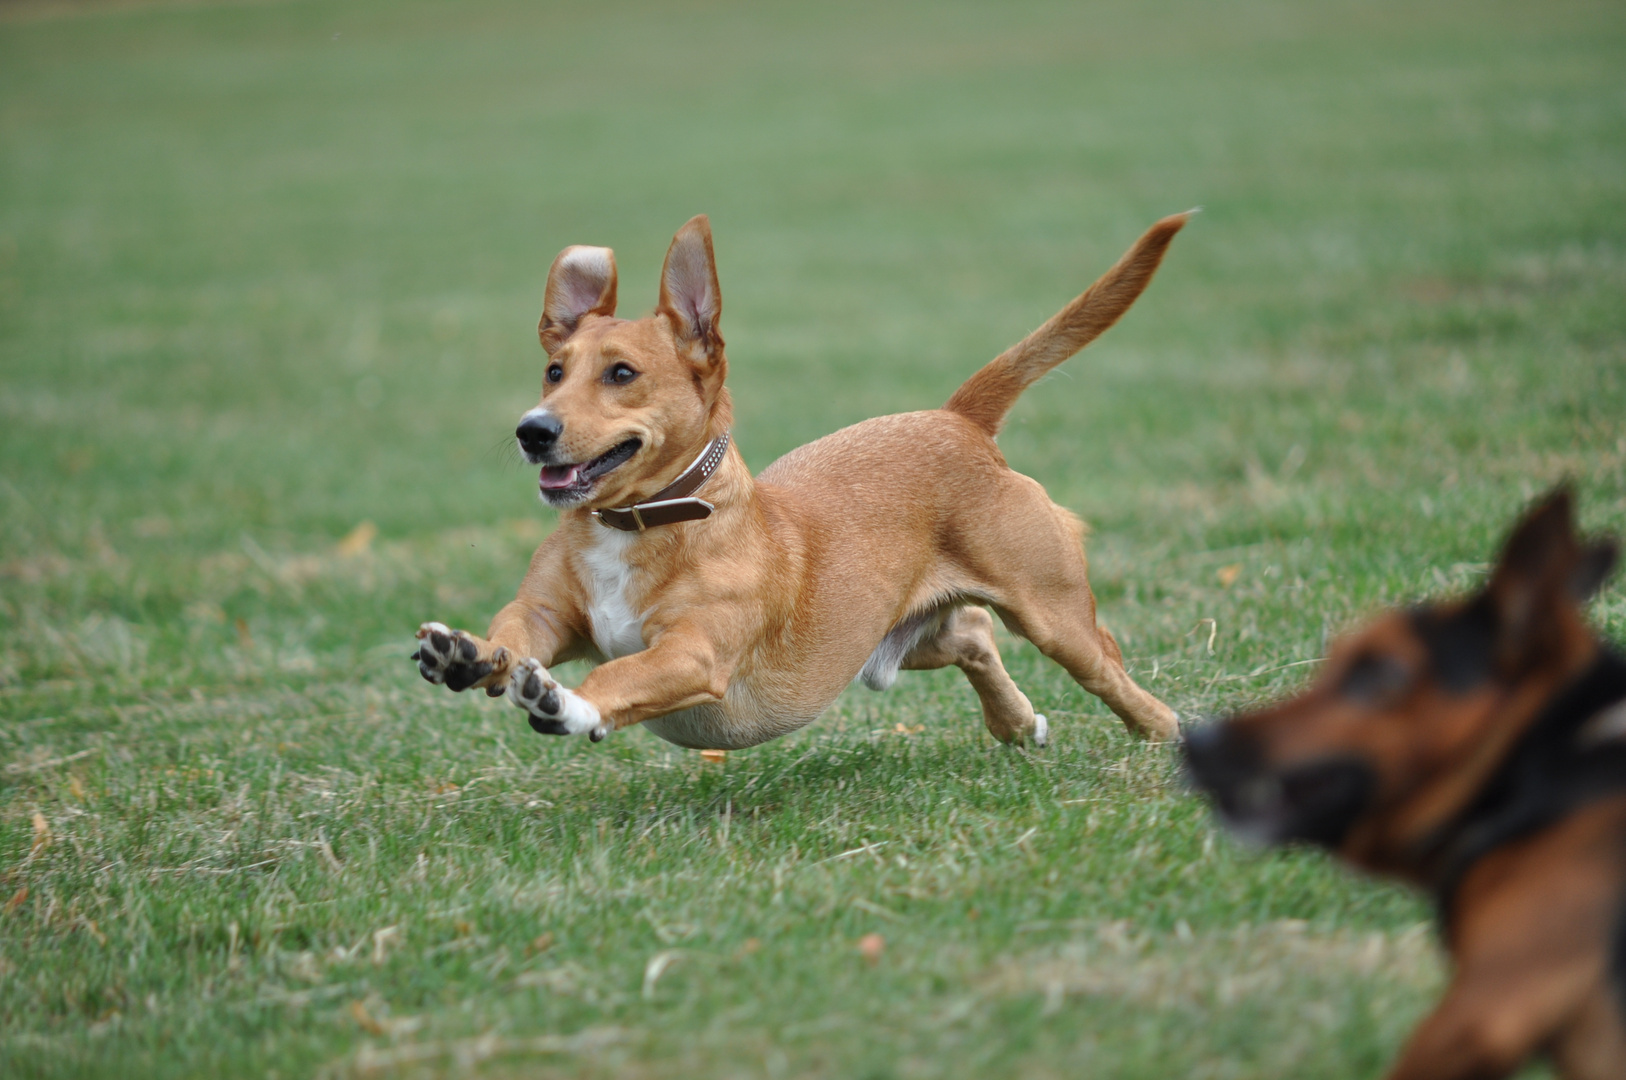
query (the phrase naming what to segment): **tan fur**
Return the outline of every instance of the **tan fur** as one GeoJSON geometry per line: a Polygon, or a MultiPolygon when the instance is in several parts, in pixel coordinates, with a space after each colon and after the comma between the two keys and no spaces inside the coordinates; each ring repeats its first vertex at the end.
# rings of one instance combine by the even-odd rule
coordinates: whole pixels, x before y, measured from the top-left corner
{"type": "Polygon", "coordinates": [[[1032,333],[973,375],[945,404],[945,409],[966,415],[991,435],[997,435],[1011,406],[1028,387],[1110,328],[1148,285],[1175,234],[1183,227],[1189,215],[1176,215],[1160,220],[1096,283],[1032,333]]]}
{"type": "Polygon", "coordinates": [[[545,667],[577,656],[601,660],[575,691],[613,729],[641,723],[681,746],[726,749],[753,745],[801,727],[819,715],[859,673],[900,623],[901,668],[962,667],[980,698],[989,732],[1006,743],[1031,740],[1039,729],[1032,707],[1002,667],[985,607],[1059,663],[1138,733],[1164,740],[1177,734],[1176,716],[1127,676],[1115,639],[1096,623],[1078,519],[1051,503],[1038,483],[1009,469],[992,437],[1020,390],[1112,324],[1144,288],[1184,215],[1159,221],[1103,279],[1032,335],[973,376],[942,409],[869,419],[792,451],[753,479],[735,447],[697,495],[717,507],[711,517],[633,534],[611,534],[589,512],[646,499],[672,481],[732,421],[709,223],[699,216],[676,235],[663,270],[656,313],[633,322],[614,318],[615,264],[606,249],[567,249],[553,265],[539,333],[560,378],[546,384],[540,408],[562,423],[556,452],[563,462],[587,462],[632,438],[641,442],[635,455],[601,479],[538,549],[516,598],[499,612],[484,640],[464,633],[467,682],[500,693],[522,658],[533,657],[545,667]],[[594,638],[616,612],[635,615],[639,649],[612,657],[594,638]],[[620,607],[603,602],[604,566],[621,567],[620,607]],[[606,377],[617,362],[637,371],[624,385],[606,377]]]}

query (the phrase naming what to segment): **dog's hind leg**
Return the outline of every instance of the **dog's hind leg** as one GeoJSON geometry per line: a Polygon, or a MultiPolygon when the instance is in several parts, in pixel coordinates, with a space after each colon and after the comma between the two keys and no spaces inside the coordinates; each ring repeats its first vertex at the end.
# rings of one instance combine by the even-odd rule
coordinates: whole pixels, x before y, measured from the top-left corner
{"type": "Polygon", "coordinates": [[[1083,688],[1103,701],[1133,732],[1157,741],[1172,740],[1179,737],[1178,718],[1174,711],[1135,683],[1125,668],[1117,642],[1107,630],[1096,623],[1094,598],[1082,576],[1082,558],[1073,557],[1081,569],[1074,587],[1046,592],[1041,597],[1030,592],[1004,598],[999,610],[1007,625],[1064,668],[1083,688]]]}
{"type": "Polygon", "coordinates": [[[1102,700],[1134,732],[1154,740],[1178,739],[1178,718],[1172,710],[1135,683],[1126,670],[1117,641],[1096,622],[1096,609],[1082,544],[1084,525],[1069,513],[1051,504],[1036,482],[1011,474],[991,502],[992,507],[976,528],[963,532],[970,570],[978,582],[976,591],[985,596],[1008,627],[1062,666],[1086,690],[1102,700]]]}
{"type": "Polygon", "coordinates": [[[1095,623],[1093,599],[1087,593],[1041,610],[1014,610],[1006,613],[1014,629],[1067,670],[1082,687],[1103,701],[1132,731],[1159,742],[1179,738],[1178,719],[1174,711],[1136,684],[1126,671],[1117,644],[1109,632],[1095,623]]]}
{"type": "Polygon", "coordinates": [[[1013,632],[1029,640],[1048,657],[1061,665],[1083,688],[1102,700],[1132,731],[1153,740],[1173,740],[1179,736],[1177,715],[1128,676],[1117,641],[1096,622],[1096,608],[1083,547],[1084,523],[1052,503],[1035,480],[1007,471],[985,489],[974,516],[968,515],[953,534],[956,550],[957,591],[981,597],[1013,632]]]}
{"type": "Polygon", "coordinates": [[[1004,743],[1044,746],[1048,740],[1048,724],[1046,718],[1035,713],[1029,700],[1014,683],[1002,663],[994,636],[992,616],[980,606],[962,606],[949,613],[935,634],[918,642],[903,658],[901,668],[924,671],[954,665],[962,670],[980,699],[987,729],[997,739],[1004,743]]]}

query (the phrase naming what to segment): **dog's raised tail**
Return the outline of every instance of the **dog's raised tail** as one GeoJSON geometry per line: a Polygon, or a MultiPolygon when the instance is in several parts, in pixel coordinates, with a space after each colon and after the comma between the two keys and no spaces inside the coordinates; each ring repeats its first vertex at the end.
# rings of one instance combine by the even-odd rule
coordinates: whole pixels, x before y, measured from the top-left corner
{"type": "Polygon", "coordinates": [[[988,363],[958,388],[943,408],[967,417],[992,435],[997,435],[1017,398],[1041,377],[1086,346],[1115,323],[1145,289],[1159,265],[1170,242],[1196,210],[1166,217],[1153,224],[1121,259],[1084,292],[1032,333],[988,363]]]}

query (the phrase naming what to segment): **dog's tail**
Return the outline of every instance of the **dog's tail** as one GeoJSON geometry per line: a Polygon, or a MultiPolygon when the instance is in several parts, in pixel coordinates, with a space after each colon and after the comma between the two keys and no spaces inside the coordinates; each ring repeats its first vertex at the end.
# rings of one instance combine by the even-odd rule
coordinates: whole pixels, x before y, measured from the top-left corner
{"type": "Polygon", "coordinates": [[[1166,217],[1154,224],[1118,262],[1083,293],[1037,329],[976,372],[949,399],[943,408],[967,417],[991,435],[997,435],[1017,398],[1034,382],[1080,350],[1113,325],[1145,289],[1159,265],[1170,242],[1196,210],[1166,217]]]}

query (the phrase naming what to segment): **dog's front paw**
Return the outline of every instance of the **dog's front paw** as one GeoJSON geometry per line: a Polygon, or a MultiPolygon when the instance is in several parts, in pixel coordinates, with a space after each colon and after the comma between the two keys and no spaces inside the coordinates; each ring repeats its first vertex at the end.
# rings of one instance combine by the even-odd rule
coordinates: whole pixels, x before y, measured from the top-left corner
{"type": "Polygon", "coordinates": [[[510,676],[509,690],[512,703],[526,711],[532,728],[539,733],[557,735],[573,735],[588,734],[594,742],[602,740],[611,729],[603,721],[596,707],[573,691],[558,684],[535,658],[525,658],[515,665],[510,676]]]}
{"type": "MultiPolygon", "coordinates": [[[[472,636],[461,630],[453,630],[437,622],[428,622],[421,625],[416,635],[420,644],[413,657],[423,678],[434,684],[443,684],[455,691],[467,689],[506,667],[509,661],[508,651],[498,645],[487,659],[481,659],[479,645],[472,636]]],[[[503,693],[503,684],[499,681],[486,688],[489,696],[498,696],[503,693]]]]}

